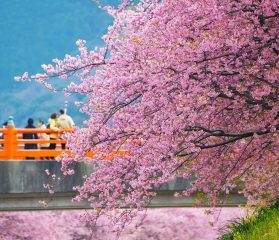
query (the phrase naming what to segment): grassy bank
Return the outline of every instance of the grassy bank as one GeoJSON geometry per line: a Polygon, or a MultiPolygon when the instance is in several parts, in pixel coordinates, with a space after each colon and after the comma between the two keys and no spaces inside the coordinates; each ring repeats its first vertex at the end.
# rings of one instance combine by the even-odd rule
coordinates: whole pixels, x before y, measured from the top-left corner
{"type": "Polygon", "coordinates": [[[258,210],[255,214],[248,218],[239,219],[231,223],[227,226],[228,230],[229,231],[218,239],[221,240],[279,240],[279,200],[277,203],[270,207],[265,207],[258,210]]]}

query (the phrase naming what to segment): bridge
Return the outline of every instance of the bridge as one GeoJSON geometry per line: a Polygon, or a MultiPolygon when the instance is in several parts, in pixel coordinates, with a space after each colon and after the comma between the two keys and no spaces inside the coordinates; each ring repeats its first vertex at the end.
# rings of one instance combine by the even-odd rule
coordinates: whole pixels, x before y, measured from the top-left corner
{"type": "MultiPolygon", "coordinates": [[[[9,119],[7,127],[3,129],[0,129],[0,132],[2,136],[2,139],[0,139],[0,160],[24,160],[28,157],[32,157],[37,160],[46,157],[56,157],[62,153],[61,144],[67,142],[62,139],[53,140],[33,139],[23,139],[23,134],[37,134],[44,133],[48,134],[55,133],[55,131],[48,129],[36,129],[16,128],[14,127],[13,118],[9,116],[9,119]],[[25,144],[35,144],[38,146],[41,144],[45,144],[48,143],[55,143],[57,147],[55,150],[41,149],[24,149],[25,144]]],[[[68,132],[71,130],[64,130],[60,132],[68,132]]]]}
{"type": "MultiPolygon", "coordinates": [[[[40,202],[45,202],[49,205],[46,209],[50,210],[55,209],[80,209],[91,208],[87,202],[77,203],[72,202],[71,199],[77,195],[77,192],[73,191],[74,186],[82,184],[84,175],[88,175],[92,173],[92,165],[81,162],[76,164],[75,169],[76,174],[69,176],[65,176],[60,172],[61,163],[53,160],[40,160],[45,157],[56,157],[63,151],[69,151],[61,149],[61,144],[67,142],[64,140],[51,140],[31,139],[33,140],[22,139],[22,133],[50,133],[54,131],[47,129],[16,129],[13,125],[11,120],[6,128],[0,131],[4,134],[4,138],[0,142],[3,146],[0,152],[0,211],[33,210],[41,210],[45,209],[40,202]],[[42,144],[40,143],[52,142],[57,144],[57,149],[53,150],[43,150],[39,149],[31,150],[23,149],[24,144],[42,144]],[[45,184],[54,184],[55,194],[49,194],[48,190],[42,186],[45,184]],[[52,181],[53,174],[60,178],[60,181],[52,181]],[[34,157],[34,160],[24,160],[29,156],[34,157]],[[46,169],[50,171],[50,175],[46,175],[46,169]]],[[[157,195],[147,207],[192,207],[197,196],[194,195],[186,198],[177,198],[173,196],[175,192],[187,189],[190,185],[190,181],[182,178],[176,178],[173,181],[166,183],[155,189],[157,195]]],[[[246,203],[246,199],[241,195],[236,192],[232,192],[221,200],[220,206],[236,206],[246,203]]],[[[112,159],[114,154],[123,154],[123,151],[118,153],[112,153],[112,159]]],[[[203,206],[208,205],[204,202],[203,206]]],[[[87,153],[91,155],[94,153],[87,153]]]]}
{"type": "MultiPolygon", "coordinates": [[[[0,140],[0,160],[24,160],[30,157],[39,160],[46,158],[55,158],[61,154],[62,152],[66,152],[68,154],[72,154],[67,149],[63,150],[62,148],[62,144],[66,144],[66,140],[60,139],[53,140],[33,139],[23,139],[23,134],[40,134],[45,133],[47,134],[56,133],[58,132],[50,129],[36,129],[16,128],[14,127],[13,118],[9,117],[8,125],[5,129],[0,129],[0,133],[3,136],[0,140]],[[52,143],[56,144],[56,149],[39,149],[40,144],[45,144],[47,143],[52,143]],[[38,149],[24,149],[25,144],[34,144],[38,146],[38,149]]],[[[123,154],[126,152],[122,149],[115,151],[111,152],[111,154],[107,154],[102,160],[113,160],[113,154],[123,154]]],[[[60,129],[59,134],[63,136],[63,133],[72,132],[72,130],[66,129],[60,129]]],[[[93,152],[88,152],[87,155],[88,157],[93,156],[93,152]]]]}

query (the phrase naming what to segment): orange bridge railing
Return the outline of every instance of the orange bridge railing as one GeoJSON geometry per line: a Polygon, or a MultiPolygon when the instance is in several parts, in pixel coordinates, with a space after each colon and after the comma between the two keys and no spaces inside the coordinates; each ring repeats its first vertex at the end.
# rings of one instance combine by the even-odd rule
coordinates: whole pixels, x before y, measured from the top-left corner
{"type": "MultiPolygon", "coordinates": [[[[60,139],[54,140],[32,139],[23,139],[23,134],[34,134],[47,133],[45,134],[57,133],[56,131],[49,129],[38,129],[14,128],[13,117],[9,117],[8,126],[4,129],[0,129],[0,134],[2,135],[2,139],[0,139],[0,160],[24,160],[30,158],[37,160],[53,159],[59,156],[63,151],[70,155],[70,151],[66,149],[62,149],[62,144],[67,144],[66,140],[60,139]],[[40,149],[40,144],[55,143],[57,147],[54,149],[40,149]],[[27,144],[37,144],[37,149],[26,149],[23,147],[27,144]]],[[[124,150],[117,150],[109,153],[104,153],[100,160],[113,160],[115,154],[120,155],[124,155],[128,153],[124,150]]],[[[72,132],[72,130],[60,129],[59,135],[63,136],[62,135],[67,132],[72,132]]],[[[92,152],[88,152],[86,156],[91,157],[95,154],[92,152]]]]}
{"type": "MultiPolygon", "coordinates": [[[[63,152],[69,153],[69,151],[60,149],[62,143],[66,144],[66,140],[60,139],[54,140],[32,139],[22,139],[23,134],[34,134],[47,133],[45,134],[55,133],[55,131],[50,129],[28,129],[16,128],[13,126],[8,126],[4,129],[0,129],[0,134],[2,135],[2,139],[0,139],[0,160],[23,160],[27,158],[27,157],[31,157],[37,160],[48,158],[54,158],[58,156],[63,152]],[[40,149],[40,144],[45,144],[48,143],[56,143],[56,149],[40,149]],[[38,149],[24,149],[25,144],[36,144],[38,149]]],[[[72,130],[61,130],[61,132],[68,132],[72,130]]]]}

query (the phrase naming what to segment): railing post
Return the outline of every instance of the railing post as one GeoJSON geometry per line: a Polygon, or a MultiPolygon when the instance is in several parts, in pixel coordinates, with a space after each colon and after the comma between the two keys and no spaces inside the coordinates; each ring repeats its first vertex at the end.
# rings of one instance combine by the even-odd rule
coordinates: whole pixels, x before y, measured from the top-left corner
{"type": "Polygon", "coordinates": [[[4,147],[6,148],[7,152],[7,156],[8,160],[10,160],[14,158],[14,156],[15,148],[14,150],[15,144],[15,130],[13,118],[14,117],[10,116],[8,121],[7,128],[7,135],[3,137],[8,139],[5,142],[4,147]]]}

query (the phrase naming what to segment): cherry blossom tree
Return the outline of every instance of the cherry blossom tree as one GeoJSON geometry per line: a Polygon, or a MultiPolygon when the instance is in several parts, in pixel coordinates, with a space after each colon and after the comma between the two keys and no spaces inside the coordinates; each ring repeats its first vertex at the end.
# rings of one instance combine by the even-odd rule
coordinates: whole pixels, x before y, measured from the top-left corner
{"type": "Polygon", "coordinates": [[[29,76],[27,72],[15,80],[34,80],[54,91],[59,91],[49,80],[55,78],[72,80],[64,90],[66,94],[77,93],[87,95],[87,102],[79,102],[81,112],[88,114],[87,128],[77,128],[68,140],[72,156],[62,155],[62,169],[67,173],[75,162],[83,161],[95,163],[92,175],[86,177],[84,184],[75,188],[80,192],[75,201],[88,200],[95,212],[86,218],[92,225],[96,225],[100,216],[111,216],[111,226],[118,232],[156,195],[151,189],[177,177],[192,179],[192,187],[176,194],[177,196],[186,197],[195,192],[203,192],[211,205],[219,204],[219,197],[236,188],[253,204],[269,203],[278,197],[279,182],[278,145],[278,109],[278,44],[279,22],[278,1],[269,0],[142,0],[138,3],[125,1],[116,9],[112,7],[104,8],[115,18],[114,23],[103,38],[106,45],[101,49],[87,50],[85,41],[77,40],[80,55],[74,56],[66,55],[63,60],[54,59],[52,64],[42,66],[45,73],[29,76]],[[116,154],[113,161],[102,160],[120,149],[125,149],[125,154],[116,154]],[[94,157],[86,157],[89,151],[94,151],[94,157]],[[128,207],[127,211],[118,211],[119,207],[128,207]]]}
{"type": "Polygon", "coordinates": [[[0,239],[7,240],[34,240],[38,239],[47,240],[61,239],[70,240],[78,240],[85,239],[83,240],[91,239],[90,234],[90,229],[85,226],[81,225],[79,219],[80,211],[62,211],[34,211],[12,212],[0,212],[0,239]]]}
{"type": "MultiPolygon", "coordinates": [[[[137,221],[135,221],[122,232],[121,237],[122,240],[143,240],[147,239],[154,240],[175,239],[173,240],[186,239],[201,239],[199,240],[215,239],[220,234],[219,229],[222,228],[227,221],[242,216],[240,208],[223,208],[221,212],[217,211],[212,215],[205,215],[203,211],[208,211],[208,209],[198,208],[200,209],[186,208],[164,208],[162,209],[148,209],[146,217],[140,226],[137,226],[137,221]],[[189,228],[184,228],[186,224],[189,228]],[[218,217],[218,222],[215,221],[218,217]]],[[[91,239],[98,240],[109,240],[114,239],[114,235],[109,229],[97,228],[94,233],[94,238],[92,238],[90,226],[81,224],[78,217],[86,211],[84,210],[57,210],[53,211],[46,210],[42,211],[3,212],[0,213],[0,240],[35,240],[39,239],[46,240],[55,240],[59,239],[68,240],[87,240],[91,239]]]]}

